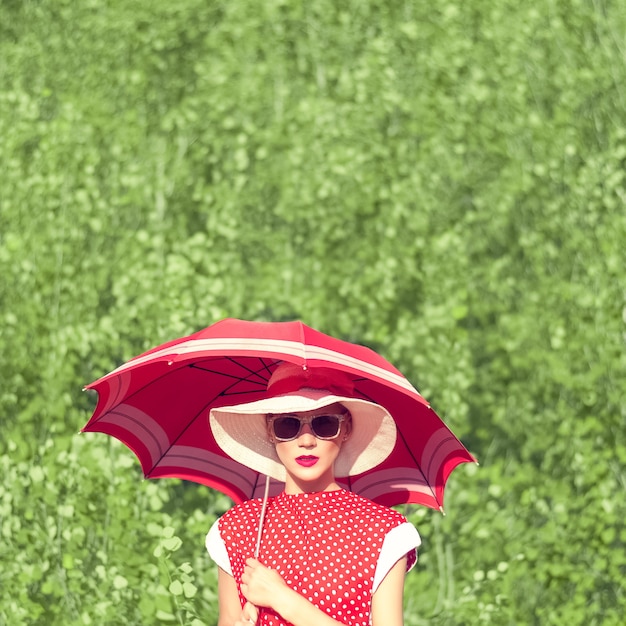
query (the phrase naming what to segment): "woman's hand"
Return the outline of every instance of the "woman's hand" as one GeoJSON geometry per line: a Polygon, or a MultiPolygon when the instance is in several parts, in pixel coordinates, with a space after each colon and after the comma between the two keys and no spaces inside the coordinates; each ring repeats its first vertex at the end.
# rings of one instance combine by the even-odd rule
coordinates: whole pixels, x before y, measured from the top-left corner
{"type": "Polygon", "coordinates": [[[277,571],[264,567],[257,559],[249,558],[246,563],[242,577],[242,582],[241,589],[243,594],[250,603],[259,607],[263,607],[274,608],[276,604],[285,593],[291,591],[277,571]]]}
{"type": "MultiPolygon", "coordinates": [[[[341,626],[340,622],[333,619],[303,596],[289,587],[277,572],[262,565],[258,560],[250,558],[246,562],[242,578],[241,590],[248,602],[244,607],[252,606],[269,608],[279,615],[286,621],[297,626],[341,626]]],[[[250,626],[251,622],[237,621],[234,626],[250,626]]]]}

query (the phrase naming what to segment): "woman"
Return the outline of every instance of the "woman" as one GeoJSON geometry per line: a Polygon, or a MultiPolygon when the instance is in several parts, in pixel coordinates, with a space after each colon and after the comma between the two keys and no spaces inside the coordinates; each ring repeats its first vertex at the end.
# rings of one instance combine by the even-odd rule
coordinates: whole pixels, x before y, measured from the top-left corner
{"type": "Polygon", "coordinates": [[[387,411],[375,403],[351,397],[352,385],[349,377],[335,370],[305,369],[284,362],[275,370],[267,389],[276,396],[256,402],[211,410],[210,423],[216,441],[227,454],[243,464],[284,483],[284,491],[266,502],[251,500],[234,507],[217,521],[207,535],[207,550],[218,565],[219,626],[247,626],[251,623],[266,626],[329,626],[339,624],[354,626],[402,626],[402,604],[405,573],[414,565],[420,540],[417,531],[396,511],[373,503],[341,487],[336,477],[352,477],[379,465],[390,453],[396,441],[395,423],[387,411]]]}

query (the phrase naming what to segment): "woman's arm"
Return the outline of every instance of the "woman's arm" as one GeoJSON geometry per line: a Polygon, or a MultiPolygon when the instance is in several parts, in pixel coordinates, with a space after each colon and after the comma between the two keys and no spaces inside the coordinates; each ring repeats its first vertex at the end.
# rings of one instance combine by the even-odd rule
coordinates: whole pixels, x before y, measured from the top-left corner
{"type": "Polygon", "coordinates": [[[258,614],[257,608],[247,602],[242,611],[236,584],[233,577],[222,569],[218,567],[218,593],[219,611],[218,626],[248,626],[257,622],[258,614]]]}
{"type": "Polygon", "coordinates": [[[403,605],[404,583],[406,571],[407,557],[405,556],[396,562],[396,563],[387,574],[378,587],[372,598],[372,626],[403,626],[403,605]]]}

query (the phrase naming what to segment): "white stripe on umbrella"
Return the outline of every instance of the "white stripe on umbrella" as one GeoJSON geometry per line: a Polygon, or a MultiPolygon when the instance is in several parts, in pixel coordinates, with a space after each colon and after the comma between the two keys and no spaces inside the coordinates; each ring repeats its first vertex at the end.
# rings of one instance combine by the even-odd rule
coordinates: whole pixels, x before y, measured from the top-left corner
{"type": "Polygon", "coordinates": [[[348,355],[325,348],[313,345],[304,345],[299,342],[269,339],[229,338],[209,338],[189,340],[150,353],[136,358],[120,366],[107,376],[113,376],[143,363],[168,357],[172,363],[181,361],[189,354],[199,357],[203,352],[220,354],[225,353],[233,353],[238,350],[247,351],[259,351],[258,357],[266,356],[271,357],[277,354],[288,355],[305,360],[313,360],[318,359],[328,363],[334,363],[355,369],[369,375],[375,376],[422,397],[416,389],[404,377],[377,366],[348,355]]]}
{"type": "Polygon", "coordinates": [[[167,451],[170,445],[169,439],[166,433],[160,425],[151,417],[146,413],[135,407],[125,404],[121,404],[113,410],[101,417],[99,421],[102,423],[108,423],[119,427],[129,432],[144,444],[150,453],[152,463],[153,467],[158,461],[167,451]]]}
{"type": "Polygon", "coordinates": [[[428,440],[424,447],[420,460],[420,466],[428,482],[432,485],[437,484],[437,475],[444,463],[447,457],[457,452],[459,448],[459,442],[449,430],[441,428],[435,431],[428,440]]]}
{"type": "MultiPolygon", "coordinates": [[[[216,477],[224,479],[230,484],[239,489],[246,499],[262,496],[265,488],[265,476],[260,480],[257,472],[244,467],[239,463],[227,457],[221,456],[205,449],[192,446],[174,445],[158,465],[151,472],[166,476],[169,472],[179,475],[187,469],[205,476],[207,484],[214,483],[216,477]]],[[[284,483],[272,479],[270,489],[273,494],[278,494],[284,487],[284,483]]]]}
{"type": "Polygon", "coordinates": [[[111,408],[115,406],[119,400],[124,398],[130,385],[131,377],[129,376],[121,376],[105,380],[109,390],[109,394],[107,396],[106,404],[101,409],[101,414],[108,412],[111,408]]]}
{"type": "Polygon", "coordinates": [[[374,499],[392,492],[406,491],[423,494],[425,501],[439,509],[438,504],[431,488],[426,482],[422,474],[414,468],[406,467],[399,467],[385,470],[379,470],[375,473],[365,475],[350,484],[352,490],[369,499],[374,499]]]}
{"type": "MultiPolygon", "coordinates": [[[[219,355],[240,350],[248,353],[253,350],[257,350],[270,356],[278,353],[289,354],[295,357],[304,358],[302,344],[298,342],[279,340],[270,340],[243,338],[211,338],[207,339],[197,339],[184,341],[137,357],[121,365],[106,376],[112,376],[126,370],[147,362],[159,360],[159,358],[167,357],[173,362],[179,361],[181,356],[192,354],[199,356],[203,352],[215,352],[219,355]]],[[[264,356],[260,354],[255,356],[264,356]]]]}
{"type": "Polygon", "coordinates": [[[251,494],[254,490],[258,481],[258,473],[245,467],[233,460],[206,450],[192,446],[174,445],[170,449],[166,457],[153,470],[158,470],[158,473],[166,473],[170,470],[177,473],[188,470],[192,470],[206,476],[207,480],[217,476],[225,479],[229,483],[237,487],[244,494],[251,494]]]}

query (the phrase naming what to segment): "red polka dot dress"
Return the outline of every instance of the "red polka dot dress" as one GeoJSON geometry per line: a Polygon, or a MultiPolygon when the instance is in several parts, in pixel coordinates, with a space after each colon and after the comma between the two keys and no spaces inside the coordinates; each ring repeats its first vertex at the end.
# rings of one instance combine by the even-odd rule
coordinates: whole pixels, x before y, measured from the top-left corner
{"type": "MultiPolygon", "coordinates": [[[[406,519],[394,510],[376,504],[344,489],[335,491],[290,495],[284,493],[268,501],[259,559],[264,565],[277,571],[289,586],[337,621],[350,626],[369,626],[373,583],[378,560],[385,537],[393,528],[406,523],[406,519]]],[[[256,540],[261,508],[261,500],[252,500],[243,503],[227,512],[218,522],[219,532],[227,551],[232,574],[237,584],[242,607],[246,600],[241,593],[241,579],[246,559],[253,556],[256,540]]],[[[282,618],[269,609],[262,609],[258,624],[264,626],[289,626],[282,618]]],[[[414,548],[408,552],[409,569],[415,561],[416,553],[414,548]]]]}

